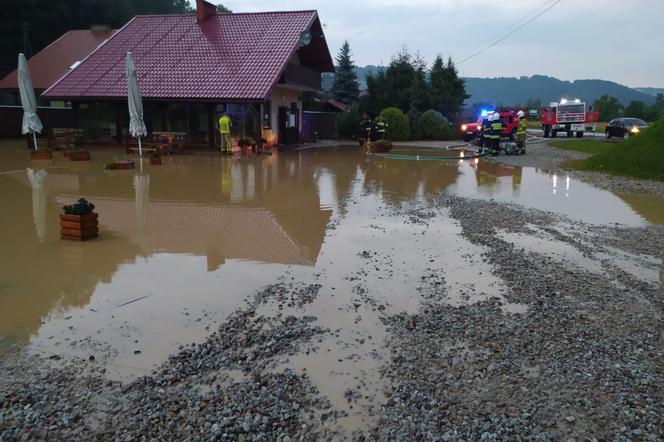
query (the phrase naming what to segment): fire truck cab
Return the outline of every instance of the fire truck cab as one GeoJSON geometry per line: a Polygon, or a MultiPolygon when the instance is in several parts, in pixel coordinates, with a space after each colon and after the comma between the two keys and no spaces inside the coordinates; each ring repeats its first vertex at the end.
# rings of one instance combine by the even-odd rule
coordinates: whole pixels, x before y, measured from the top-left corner
{"type": "Polygon", "coordinates": [[[595,131],[595,123],[598,119],[598,112],[587,108],[586,103],[578,99],[570,100],[561,98],[560,102],[551,102],[548,107],[542,108],[540,113],[542,128],[545,138],[551,137],[555,138],[559,132],[565,132],[569,138],[576,134],[576,138],[582,138],[586,131],[591,132],[595,131]]]}

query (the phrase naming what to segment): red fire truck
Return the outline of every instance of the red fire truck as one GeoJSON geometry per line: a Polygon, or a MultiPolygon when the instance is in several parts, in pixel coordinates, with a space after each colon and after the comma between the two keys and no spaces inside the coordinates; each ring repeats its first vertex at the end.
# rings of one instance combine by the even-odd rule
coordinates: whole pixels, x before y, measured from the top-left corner
{"type": "MultiPolygon", "coordinates": [[[[478,136],[484,119],[495,111],[482,111],[480,115],[476,121],[463,124],[460,128],[462,136],[464,141],[468,141],[472,140],[478,136]]],[[[518,119],[516,116],[516,110],[511,109],[497,111],[499,114],[504,127],[502,134],[505,137],[513,137],[518,127],[518,119]]]]}
{"type": "Polygon", "coordinates": [[[544,137],[551,137],[555,138],[559,132],[565,132],[568,137],[572,137],[575,133],[577,138],[582,138],[586,131],[591,132],[595,132],[595,124],[598,120],[599,116],[598,110],[587,107],[586,103],[578,99],[570,100],[562,98],[559,102],[553,102],[547,107],[541,109],[540,114],[542,129],[544,133],[544,137]]]}

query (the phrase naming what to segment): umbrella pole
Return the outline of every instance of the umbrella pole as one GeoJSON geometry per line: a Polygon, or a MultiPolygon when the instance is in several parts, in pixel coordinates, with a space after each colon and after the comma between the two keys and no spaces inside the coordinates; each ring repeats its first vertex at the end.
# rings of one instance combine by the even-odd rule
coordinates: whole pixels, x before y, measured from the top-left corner
{"type": "Polygon", "coordinates": [[[138,136],[139,153],[140,158],[141,157],[143,156],[142,151],[142,147],[141,138],[142,137],[138,136]]]}
{"type": "Polygon", "coordinates": [[[32,134],[33,132],[33,138],[35,150],[36,152],[38,149],[38,148],[36,136],[36,133],[33,129],[32,134]]]}

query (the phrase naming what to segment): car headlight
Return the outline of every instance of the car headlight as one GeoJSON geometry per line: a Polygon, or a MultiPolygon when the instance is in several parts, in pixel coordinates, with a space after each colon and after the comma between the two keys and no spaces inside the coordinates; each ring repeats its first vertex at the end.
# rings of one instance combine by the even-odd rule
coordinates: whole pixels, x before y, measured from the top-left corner
{"type": "Polygon", "coordinates": [[[467,125],[465,124],[464,123],[461,127],[461,131],[465,132],[467,129],[467,125]]]}
{"type": "Polygon", "coordinates": [[[640,132],[640,129],[637,127],[632,127],[630,131],[631,133],[635,134],[640,132]]]}

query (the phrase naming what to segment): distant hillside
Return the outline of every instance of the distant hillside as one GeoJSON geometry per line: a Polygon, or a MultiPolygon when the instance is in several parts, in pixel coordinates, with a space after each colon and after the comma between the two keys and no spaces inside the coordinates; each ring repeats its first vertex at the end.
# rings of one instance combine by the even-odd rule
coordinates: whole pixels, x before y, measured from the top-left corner
{"type": "Polygon", "coordinates": [[[617,83],[603,80],[577,80],[573,82],[563,81],[552,77],[536,75],[531,77],[511,78],[466,78],[466,90],[471,96],[467,103],[487,102],[499,105],[521,105],[526,103],[528,99],[541,99],[543,104],[558,100],[562,97],[579,98],[587,102],[591,102],[605,94],[615,97],[623,104],[627,105],[631,101],[636,100],[641,101],[649,105],[654,102],[654,96],[630,88],[617,83]]]}
{"type": "MultiPolygon", "coordinates": [[[[573,82],[559,80],[553,77],[538,75],[530,77],[523,77],[483,78],[469,77],[465,78],[467,93],[472,96],[466,101],[468,105],[473,103],[484,102],[507,106],[524,104],[530,99],[540,99],[543,104],[558,100],[562,97],[580,98],[590,103],[605,94],[615,97],[625,106],[631,101],[641,101],[650,106],[654,101],[654,96],[659,92],[664,92],[664,89],[652,88],[645,88],[633,89],[614,82],[602,80],[577,80],[573,82]]],[[[378,72],[383,67],[369,66],[355,68],[361,90],[366,89],[366,77],[369,72],[378,72]]],[[[334,74],[324,74],[322,82],[324,90],[329,90],[332,86],[334,74]]]]}
{"type": "Polygon", "coordinates": [[[640,92],[655,96],[660,93],[664,94],[664,88],[663,88],[641,87],[643,88],[633,88],[636,90],[640,92]]]}
{"type": "MultiPolygon", "coordinates": [[[[367,88],[366,83],[366,78],[367,74],[371,72],[376,73],[380,70],[386,68],[372,65],[366,65],[368,66],[354,68],[358,79],[358,81],[360,90],[364,90],[367,88]]],[[[327,73],[322,75],[322,84],[323,90],[330,90],[332,86],[334,79],[334,74],[331,73],[327,74],[327,73]]]]}

